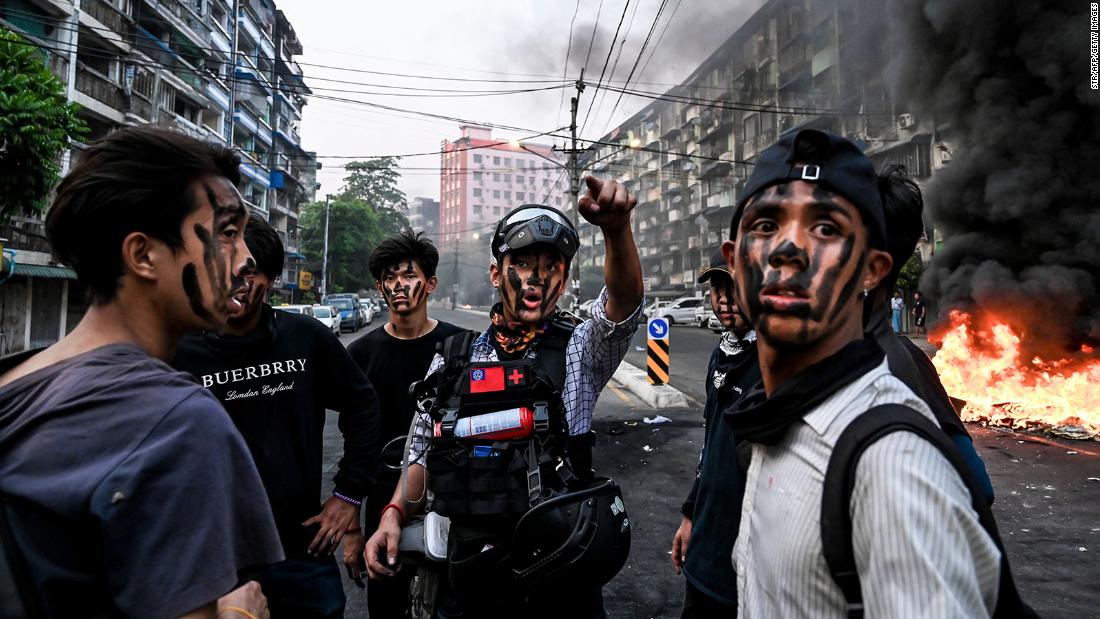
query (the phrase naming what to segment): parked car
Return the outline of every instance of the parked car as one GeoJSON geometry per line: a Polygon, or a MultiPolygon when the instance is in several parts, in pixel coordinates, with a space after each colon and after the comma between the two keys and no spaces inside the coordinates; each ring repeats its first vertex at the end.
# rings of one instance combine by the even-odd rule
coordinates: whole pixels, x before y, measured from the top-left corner
{"type": "Polygon", "coordinates": [[[647,318],[653,318],[659,316],[658,312],[669,306],[669,301],[655,300],[645,308],[644,312],[647,318]]]}
{"type": "Polygon", "coordinates": [[[332,307],[338,312],[340,329],[355,332],[365,324],[364,318],[360,312],[358,303],[355,297],[329,297],[328,305],[332,307]]]}
{"type": "Polygon", "coordinates": [[[717,317],[712,314],[708,320],[707,324],[707,328],[711,330],[716,333],[721,333],[724,329],[717,317]]]}
{"type": "Polygon", "coordinates": [[[709,303],[704,303],[695,309],[695,324],[700,328],[706,328],[709,320],[713,315],[712,309],[709,303]]]}
{"type": "Polygon", "coordinates": [[[340,317],[337,311],[332,306],[318,305],[312,308],[313,312],[313,316],[333,332],[337,337],[341,334],[340,317]]]}
{"type": "Polygon", "coordinates": [[[667,320],[670,325],[677,324],[693,324],[696,319],[696,308],[703,304],[704,299],[700,297],[683,297],[674,301],[666,307],[658,310],[657,314],[667,320]]]}
{"type": "Polygon", "coordinates": [[[300,314],[310,316],[314,316],[313,306],[307,305],[283,305],[281,306],[274,306],[275,310],[291,313],[300,314]]]}
{"type": "Polygon", "coordinates": [[[374,303],[369,299],[361,298],[358,303],[364,316],[365,325],[371,325],[376,314],[374,303]]]}

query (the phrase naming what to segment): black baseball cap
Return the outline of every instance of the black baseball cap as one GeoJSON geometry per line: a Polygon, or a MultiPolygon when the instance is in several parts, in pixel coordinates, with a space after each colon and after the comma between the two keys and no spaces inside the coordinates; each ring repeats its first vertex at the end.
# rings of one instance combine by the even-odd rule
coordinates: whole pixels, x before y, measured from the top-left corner
{"type": "Polygon", "coordinates": [[[506,253],[540,243],[551,245],[561,253],[567,262],[571,261],[579,247],[579,234],[571,221],[563,212],[548,206],[533,204],[525,204],[514,209],[497,223],[491,242],[491,249],[494,259],[499,260],[506,253]]]}
{"type": "Polygon", "coordinates": [[[707,281],[717,274],[721,273],[728,277],[732,277],[728,269],[728,265],[721,251],[716,251],[710,258],[709,264],[701,268],[697,280],[699,284],[707,281]]]}
{"type": "Polygon", "coordinates": [[[859,211],[870,232],[871,246],[885,250],[885,215],[877,178],[872,162],[854,143],[845,138],[813,129],[791,130],[780,136],[778,141],[763,151],[736,205],[736,210],[731,223],[731,238],[735,238],[738,223],[746,203],[751,197],[767,187],[790,181],[801,180],[820,185],[848,199],[859,211]],[[795,161],[796,146],[808,140],[808,149],[810,161],[795,161]]]}

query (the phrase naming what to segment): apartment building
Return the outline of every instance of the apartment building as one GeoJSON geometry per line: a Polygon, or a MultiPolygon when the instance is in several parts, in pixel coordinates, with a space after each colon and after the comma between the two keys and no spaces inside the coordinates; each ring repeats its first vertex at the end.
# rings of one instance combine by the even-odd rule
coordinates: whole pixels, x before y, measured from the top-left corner
{"type": "MultiPolygon", "coordinates": [[[[294,58],[303,48],[286,16],[267,0],[0,0],[0,26],[19,33],[42,50],[45,61],[67,87],[68,99],[81,105],[80,115],[90,127],[89,142],[126,126],[149,123],[172,126],[197,138],[235,145],[242,153],[240,192],[252,209],[268,218],[285,242],[289,260],[280,293],[289,295],[297,282],[298,241],[297,220],[299,205],[312,200],[316,189],[316,155],[302,149],[298,126],[309,94],[294,58]]],[[[52,261],[40,218],[16,218],[0,228],[10,269],[0,276],[0,354],[47,345],[75,326],[84,310],[84,297],[72,271],[52,261]]],[[[65,171],[78,161],[84,145],[77,143],[61,157],[65,171]]]]}
{"type": "Polygon", "coordinates": [[[416,197],[410,202],[408,220],[413,231],[423,231],[426,235],[434,240],[438,237],[440,229],[439,223],[440,211],[440,203],[436,200],[424,197],[416,197]]]}
{"type": "Polygon", "coordinates": [[[439,217],[440,251],[451,251],[473,241],[487,240],[499,218],[517,206],[528,203],[544,204],[568,211],[568,178],[564,171],[565,159],[548,146],[523,142],[493,140],[491,128],[473,125],[461,125],[459,139],[442,142],[439,217]]]}
{"type": "MultiPolygon", "coordinates": [[[[759,152],[775,141],[782,132],[797,128],[815,128],[847,136],[859,144],[877,165],[901,162],[918,181],[925,180],[950,158],[950,135],[927,119],[918,119],[906,112],[905,103],[892,101],[886,72],[892,52],[885,6],[868,0],[771,0],[759,9],[679,85],[663,93],[651,93],[653,101],[599,140],[586,157],[595,172],[624,181],[639,200],[633,224],[648,289],[652,296],[672,296],[700,291],[694,276],[728,234],[735,203],[759,152]]],[[[587,241],[593,252],[581,255],[584,266],[602,266],[602,248],[600,236],[593,233],[587,241]]],[[[930,259],[935,235],[930,228],[921,244],[922,256],[930,259]]]]}

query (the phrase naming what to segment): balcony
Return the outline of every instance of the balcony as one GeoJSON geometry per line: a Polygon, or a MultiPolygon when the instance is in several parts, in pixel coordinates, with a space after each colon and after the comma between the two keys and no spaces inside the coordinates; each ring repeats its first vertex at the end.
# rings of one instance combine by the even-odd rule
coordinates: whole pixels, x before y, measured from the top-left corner
{"type": "Polygon", "coordinates": [[[269,94],[271,91],[271,85],[267,77],[258,69],[255,61],[249,56],[241,54],[238,58],[238,62],[236,66],[235,73],[238,78],[243,78],[253,80],[269,94]]]}
{"type": "Polygon", "coordinates": [[[705,165],[699,176],[700,179],[714,178],[728,174],[732,168],[732,164],[728,161],[713,161],[705,165]]]}
{"type": "Polygon", "coordinates": [[[76,76],[76,90],[120,113],[127,108],[123,91],[120,85],[78,61],[76,76]]]}
{"type": "Polygon", "coordinates": [[[230,112],[230,98],[228,90],[217,80],[208,76],[205,81],[205,87],[203,91],[219,108],[226,112],[230,112]]]}
{"type": "Polygon", "coordinates": [[[242,28],[257,44],[263,54],[269,59],[273,61],[275,57],[273,44],[268,36],[260,30],[256,23],[248,12],[242,8],[239,12],[239,22],[242,28]]]}
{"type": "Polygon", "coordinates": [[[176,31],[190,41],[191,47],[205,55],[209,55],[207,48],[208,38],[198,33],[206,33],[209,27],[205,24],[203,18],[184,3],[178,0],[146,0],[145,3],[154,7],[158,15],[176,31]]]}
{"type": "Polygon", "coordinates": [[[112,5],[102,0],[85,0],[81,5],[82,11],[102,24],[125,41],[127,41],[132,33],[132,21],[129,16],[122,13],[112,5]]]}

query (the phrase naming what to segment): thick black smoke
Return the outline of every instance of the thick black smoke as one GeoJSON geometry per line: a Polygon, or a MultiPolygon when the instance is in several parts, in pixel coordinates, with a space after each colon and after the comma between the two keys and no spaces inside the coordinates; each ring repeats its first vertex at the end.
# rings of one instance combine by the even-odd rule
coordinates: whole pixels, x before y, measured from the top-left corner
{"type": "Polygon", "coordinates": [[[978,309],[1006,317],[1022,336],[1025,355],[1053,359],[1080,354],[1082,343],[1095,347],[1100,340],[1100,104],[1100,93],[1089,88],[1089,3],[1084,1],[924,0],[893,0],[888,8],[898,49],[894,56],[895,100],[935,119],[937,133],[955,148],[949,164],[934,176],[927,193],[928,213],[946,240],[920,284],[938,302],[942,319],[949,308],[978,309]]]}

